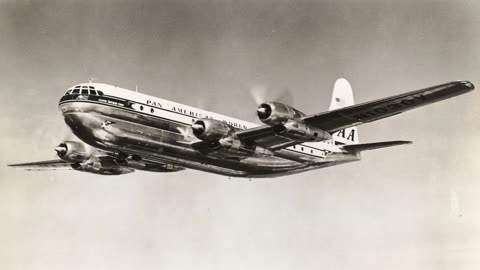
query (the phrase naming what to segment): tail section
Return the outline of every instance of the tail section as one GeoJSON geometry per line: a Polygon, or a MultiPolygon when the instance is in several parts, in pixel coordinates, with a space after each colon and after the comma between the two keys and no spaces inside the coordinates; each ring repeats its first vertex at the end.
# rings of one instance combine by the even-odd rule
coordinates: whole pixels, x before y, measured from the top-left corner
{"type": "MultiPolygon", "coordinates": [[[[354,105],[354,101],[352,88],[347,80],[343,78],[340,78],[336,80],[333,91],[332,98],[329,109],[330,111],[354,105]]],[[[342,145],[357,144],[359,143],[358,132],[357,127],[350,127],[352,128],[347,128],[334,133],[332,137],[336,145],[342,145]]]]}

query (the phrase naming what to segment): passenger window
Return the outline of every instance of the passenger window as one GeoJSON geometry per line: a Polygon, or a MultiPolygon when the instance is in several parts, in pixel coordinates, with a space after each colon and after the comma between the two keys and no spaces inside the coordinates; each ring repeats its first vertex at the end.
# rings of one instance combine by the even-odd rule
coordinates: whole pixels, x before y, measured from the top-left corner
{"type": "Polygon", "coordinates": [[[143,111],[144,107],[142,106],[140,106],[140,110],[143,111]]]}
{"type": "Polygon", "coordinates": [[[72,92],[72,94],[79,94],[80,90],[78,89],[74,89],[72,92]]]}
{"type": "Polygon", "coordinates": [[[96,95],[96,91],[91,89],[89,91],[90,95],[96,95]]]}
{"type": "Polygon", "coordinates": [[[152,107],[151,112],[152,113],[154,113],[154,109],[152,107]]]}
{"type": "Polygon", "coordinates": [[[82,89],[81,93],[84,94],[88,95],[88,89],[82,89]]]}
{"type": "Polygon", "coordinates": [[[313,154],[313,150],[309,151],[312,153],[310,154],[313,154]]]}

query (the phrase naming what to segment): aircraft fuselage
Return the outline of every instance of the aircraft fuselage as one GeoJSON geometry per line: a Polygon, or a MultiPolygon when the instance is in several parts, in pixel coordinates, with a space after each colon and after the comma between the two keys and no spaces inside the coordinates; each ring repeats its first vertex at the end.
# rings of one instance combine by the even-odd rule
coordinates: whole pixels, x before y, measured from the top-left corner
{"type": "Polygon", "coordinates": [[[275,151],[270,154],[247,156],[242,157],[222,150],[212,150],[207,153],[192,147],[192,143],[199,140],[191,134],[191,125],[198,119],[213,119],[225,122],[237,130],[242,130],[255,127],[255,124],[154,97],[106,84],[87,83],[78,85],[76,89],[72,87],[60,100],[59,107],[66,123],[77,137],[91,146],[113,153],[121,153],[131,155],[137,155],[147,160],[154,160],[177,166],[210,172],[223,175],[243,177],[269,177],[290,174],[353,161],[360,160],[359,154],[351,154],[343,151],[330,140],[325,142],[305,143],[275,151]]]}

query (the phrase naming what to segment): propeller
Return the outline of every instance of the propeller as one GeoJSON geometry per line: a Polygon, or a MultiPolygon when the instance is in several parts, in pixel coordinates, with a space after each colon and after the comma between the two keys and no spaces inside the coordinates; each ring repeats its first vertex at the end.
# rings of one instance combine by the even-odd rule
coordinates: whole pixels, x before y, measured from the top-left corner
{"type": "Polygon", "coordinates": [[[252,85],[250,89],[250,94],[255,104],[259,105],[265,102],[266,102],[267,96],[267,90],[266,86],[262,85],[252,85]]]}
{"type": "Polygon", "coordinates": [[[250,88],[250,94],[254,102],[259,106],[264,103],[267,102],[279,102],[288,105],[293,105],[293,97],[292,92],[289,88],[285,87],[282,91],[273,95],[271,95],[271,94],[267,87],[263,85],[255,85],[250,88]],[[269,96],[273,96],[270,99],[269,96]]]}
{"type": "Polygon", "coordinates": [[[268,98],[270,95],[267,87],[263,85],[253,85],[250,89],[250,94],[253,100],[258,106],[256,113],[256,118],[265,119],[269,117],[272,111],[270,106],[264,103],[269,102],[277,102],[282,103],[288,105],[293,105],[293,97],[292,93],[290,89],[285,87],[282,91],[276,94],[275,97],[268,98]]]}
{"type": "Polygon", "coordinates": [[[263,104],[259,106],[257,110],[257,115],[259,119],[267,119],[271,114],[271,107],[267,104],[263,104]]]}

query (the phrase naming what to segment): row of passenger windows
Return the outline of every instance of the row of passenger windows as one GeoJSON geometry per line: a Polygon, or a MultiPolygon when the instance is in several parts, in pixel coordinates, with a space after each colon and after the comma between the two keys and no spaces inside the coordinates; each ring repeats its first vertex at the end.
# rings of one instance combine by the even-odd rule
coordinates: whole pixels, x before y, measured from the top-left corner
{"type": "MultiPolygon", "coordinates": [[[[304,147],[299,147],[299,151],[300,149],[303,153],[304,151],[304,147]]],[[[313,154],[313,150],[311,149],[310,148],[310,153],[313,154]]],[[[293,149],[297,149],[295,145],[294,144],[293,149]]]]}
{"type": "MultiPolygon", "coordinates": [[[[144,109],[144,108],[141,104],[140,109],[142,112],[144,109]]],[[[154,113],[154,109],[152,107],[150,110],[151,113],[154,113]]]]}
{"type": "MultiPolygon", "coordinates": [[[[67,95],[76,94],[80,94],[89,95],[87,94],[94,95],[103,95],[105,94],[101,91],[97,91],[93,89],[82,89],[76,88],[74,89],[70,89],[64,94],[67,95]]],[[[91,88],[93,88],[92,86],[91,88]]]]}
{"type": "MultiPolygon", "coordinates": [[[[314,154],[314,150],[308,147],[298,146],[300,145],[295,145],[294,144],[293,149],[296,149],[297,151],[297,149],[303,152],[307,152],[306,153],[310,152],[310,154],[314,154]],[[311,151],[308,151],[309,150],[311,151]]],[[[326,141],[327,143],[329,142],[327,141],[326,141]]],[[[316,150],[315,152],[317,152],[316,150]]]]}

